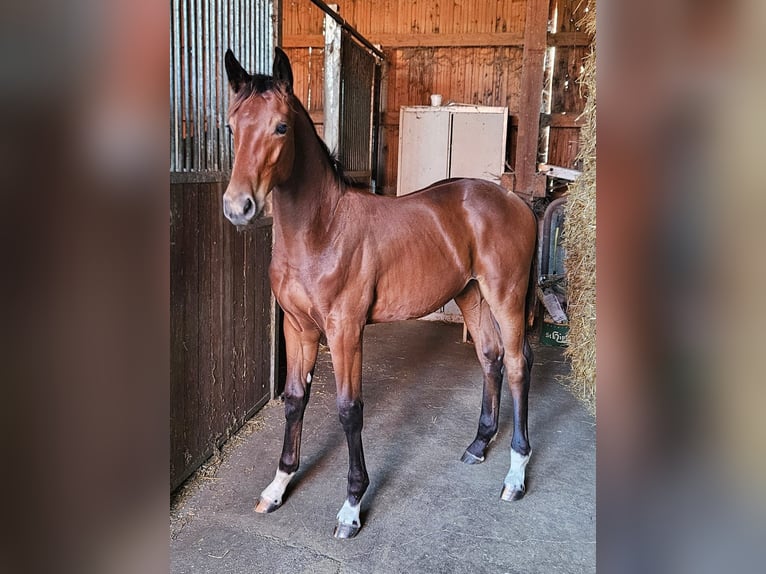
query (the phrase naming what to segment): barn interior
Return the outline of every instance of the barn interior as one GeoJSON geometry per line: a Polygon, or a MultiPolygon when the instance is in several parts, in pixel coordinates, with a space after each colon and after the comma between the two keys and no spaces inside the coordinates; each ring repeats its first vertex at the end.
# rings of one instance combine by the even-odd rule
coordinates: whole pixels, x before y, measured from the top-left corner
{"type": "Polygon", "coordinates": [[[340,0],[333,6],[317,0],[171,0],[171,564],[173,572],[595,572],[594,283],[583,269],[593,266],[592,236],[581,231],[595,227],[595,179],[588,176],[596,157],[587,132],[596,106],[583,79],[594,65],[595,0],[340,0]],[[327,348],[322,348],[306,418],[302,466],[282,509],[266,516],[252,512],[257,496],[273,476],[282,442],[285,359],[281,335],[281,313],[267,282],[273,234],[269,217],[242,231],[222,217],[221,198],[231,169],[232,153],[225,118],[229,97],[221,60],[230,47],[248,70],[269,74],[276,45],[286,50],[293,68],[296,91],[320,133],[351,175],[379,195],[400,196],[443,177],[479,177],[494,181],[529,202],[540,219],[536,319],[529,333],[536,357],[530,394],[530,436],[534,451],[527,497],[515,504],[500,503],[499,495],[512,427],[508,392],[502,398],[500,433],[483,464],[468,467],[458,460],[476,429],[481,397],[481,370],[454,306],[446,305],[427,320],[369,326],[365,333],[365,444],[372,483],[363,503],[364,529],[352,542],[337,541],[331,535],[338,504],[344,496],[347,452],[335,405],[335,387],[327,348]]]}

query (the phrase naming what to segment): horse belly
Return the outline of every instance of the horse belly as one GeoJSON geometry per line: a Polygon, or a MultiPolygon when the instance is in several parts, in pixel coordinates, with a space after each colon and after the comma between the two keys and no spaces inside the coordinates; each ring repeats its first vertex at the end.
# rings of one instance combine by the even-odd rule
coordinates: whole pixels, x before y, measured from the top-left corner
{"type": "Polygon", "coordinates": [[[380,282],[376,291],[374,301],[369,317],[371,323],[379,323],[416,318],[424,316],[437,310],[463,290],[470,278],[461,273],[444,273],[434,276],[414,275],[400,281],[380,282]]]}

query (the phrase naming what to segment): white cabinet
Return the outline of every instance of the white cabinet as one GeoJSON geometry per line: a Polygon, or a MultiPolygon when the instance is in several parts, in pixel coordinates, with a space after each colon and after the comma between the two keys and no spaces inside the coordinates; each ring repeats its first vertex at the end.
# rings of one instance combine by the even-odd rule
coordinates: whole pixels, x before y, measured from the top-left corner
{"type": "Polygon", "coordinates": [[[507,108],[467,105],[450,105],[437,107],[425,106],[402,107],[400,111],[398,175],[397,184],[397,195],[407,194],[427,186],[438,180],[454,177],[475,177],[497,182],[504,171],[508,113],[507,108]]]}

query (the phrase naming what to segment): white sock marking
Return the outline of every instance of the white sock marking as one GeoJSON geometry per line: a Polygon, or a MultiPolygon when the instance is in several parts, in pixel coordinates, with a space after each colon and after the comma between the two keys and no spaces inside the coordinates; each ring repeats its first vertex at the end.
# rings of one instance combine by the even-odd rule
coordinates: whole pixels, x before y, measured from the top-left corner
{"type": "Polygon", "coordinates": [[[261,494],[261,498],[280,506],[282,502],[282,497],[288,484],[295,473],[286,473],[280,470],[277,470],[274,480],[266,487],[261,494]]]}
{"type": "Polygon", "coordinates": [[[347,499],[344,503],[337,516],[340,523],[350,525],[361,526],[360,517],[360,503],[353,507],[347,499]]]}
{"type": "Polygon", "coordinates": [[[529,461],[531,454],[524,456],[511,449],[511,462],[509,472],[504,480],[504,484],[512,489],[517,490],[524,489],[525,473],[525,469],[529,461]]]}

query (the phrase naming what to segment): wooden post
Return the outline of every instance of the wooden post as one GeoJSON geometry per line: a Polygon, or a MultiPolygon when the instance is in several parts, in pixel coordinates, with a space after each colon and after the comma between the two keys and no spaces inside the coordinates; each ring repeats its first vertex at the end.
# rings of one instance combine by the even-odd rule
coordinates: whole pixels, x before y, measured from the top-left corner
{"type": "Polygon", "coordinates": [[[546,49],[549,0],[528,0],[527,5],[522,64],[519,118],[515,163],[515,171],[516,175],[514,188],[515,192],[538,197],[545,195],[546,176],[536,172],[540,124],[540,119],[544,73],[544,58],[546,49]]]}
{"type": "MultiPolygon", "coordinates": [[[[328,15],[326,14],[324,24],[325,51],[324,56],[325,61],[324,82],[324,127],[323,138],[329,150],[334,153],[339,152],[340,134],[340,110],[341,58],[341,25],[328,15]]],[[[329,5],[329,7],[338,12],[338,5],[329,5]]]]}

